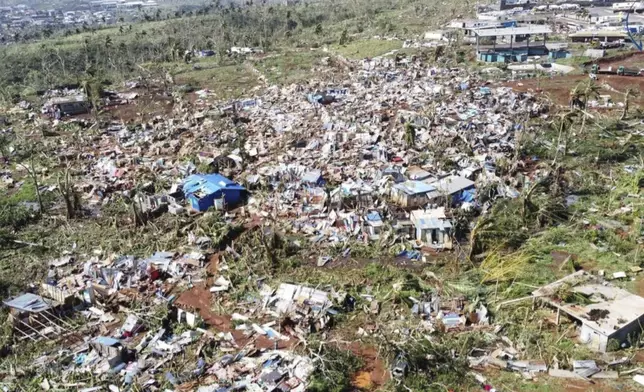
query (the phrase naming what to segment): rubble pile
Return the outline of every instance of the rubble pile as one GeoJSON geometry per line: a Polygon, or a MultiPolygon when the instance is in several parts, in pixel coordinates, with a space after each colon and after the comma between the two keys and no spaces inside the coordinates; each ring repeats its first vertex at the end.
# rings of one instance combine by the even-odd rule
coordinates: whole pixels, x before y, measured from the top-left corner
{"type": "Polygon", "coordinates": [[[523,128],[527,119],[546,113],[548,108],[527,93],[515,93],[509,88],[496,86],[462,69],[429,68],[419,60],[395,57],[364,60],[346,79],[330,86],[321,82],[283,87],[273,86],[257,97],[225,103],[210,103],[201,99],[193,104],[181,101],[173,117],[166,119],[157,117],[143,124],[112,123],[102,128],[98,137],[85,139],[86,146],[66,144],[59,147],[62,156],[82,156],[85,176],[76,184],[88,205],[97,211],[116,197],[134,198],[141,212],[183,214],[186,210],[229,209],[243,205],[237,212],[236,220],[270,219],[282,232],[306,236],[318,246],[392,238],[412,240],[412,245],[448,249],[452,246],[451,207],[471,208],[477,206],[477,187],[495,184],[499,196],[516,196],[517,191],[495,176],[495,162],[513,160],[517,133],[530,131],[523,128]],[[217,173],[219,177],[207,177],[204,172],[217,173]],[[439,206],[447,206],[447,211],[434,211],[439,206]]]}
{"type": "MultiPolygon", "coordinates": [[[[523,358],[519,349],[500,331],[483,302],[435,290],[416,288],[418,296],[403,295],[402,284],[392,282],[384,301],[366,281],[354,292],[337,284],[313,286],[272,281],[251,264],[242,278],[230,266],[242,258],[239,244],[227,231],[221,240],[197,230],[198,220],[222,210],[220,223],[246,231],[259,227],[288,239],[324,269],[337,258],[347,258],[354,244],[376,242],[388,248],[398,245],[395,256],[417,264],[458,245],[458,226],[453,219],[458,209],[476,213],[500,197],[518,197],[519,185],[496,176],[496,164],[518,164],[518,140],[530,118],[547,115],[548,107],[529,94],[501,87],[463,69],[428,67],[418,59],[397,55],[360,61],[345,80],[268,88],[254,97],[230,102],[210,102],[211,95],[201,90],[194,101],[177,99],[173,115],[135,124],[56,120],[58,128],[76,125],[80,135],[51,147],[59,151],[59,163],[77,160],[74,188],[80,193],[86,214],[97,217],[112,203],[125,200],[132,209],[136,226],[167,212],[189,223],[179,228],[188,242],[178,249],[159,250],[142,257],[96,250],[92,255],[69,250],[51,262],[45,283],[6,301],[15,335],[22,340],[40,341],[61,336],[61,351],[48,353],[35,360],[30,368],[59,370],[61,380],[44,380],[43,389],[56,388],[79,374],[97,374],[102,381],[143,386],[146,390],[249,391],[304,391],[320,359],[302,350],[311,334],[326,334],[340,313],[363,312],[371,322],[379,316],[385,303],[395,297],[392,314],[383,325],[361,325],[357,329],[358,336],[394,336],[405,339],[417,332],[431,343],[432,335],[479,331],[493,343],[468,355],[471,368],[495,367],[531,377],[548,371],[555,377],[613,377],[612,365],[600,366],[592,361],[574,361],[573,372],[523,358]],[[83,326],[71,324],[81,318],[83,326]]],[[[534,296],[592,326],[633,321],[600,314],[587,321],[553,297],[535,292],[534,296]]],[[[403,360],[395,361],[393,375],[404,376],[408,364],[403,360]]],[[[19,188],[23,183],[2,172],[5,186],[19,188]]],[[[603,285],[603,291],[621,301],[626,294],[603,285]]],[[[117,95],[125,101],[138,99],[136,93],[117,95]]],[[[599,346],[604,352],[613,326],[599,346]]],[[[74,384],[88,392],[94,385],[74,384]]],[[[576,287],[581,294],[589,290],[589,285],[576,287]]],[[[42,188],[51,192],[63,184],[42,188]]],[[[264,249],[253,249],[253,257],[264,249]]]]}

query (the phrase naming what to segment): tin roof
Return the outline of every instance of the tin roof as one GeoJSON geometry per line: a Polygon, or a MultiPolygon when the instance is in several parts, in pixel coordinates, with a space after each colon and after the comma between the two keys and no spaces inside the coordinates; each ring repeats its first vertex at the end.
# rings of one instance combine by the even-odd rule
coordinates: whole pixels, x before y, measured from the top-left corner
{"type": "Polygon", "coordinates": [[[223,189],[229,189],[243,191],[246,189],[237,183],[219,174],[194,174],[184,179],[183,190],[185,194],[192,194],[201,191],[207,194],[215,193],[223,189]]]}
{"type": "Polygon", "coordinates": [[[395,185],[392,187],[409,195],[427,193],[431,192],[436,190],[436,187],[420,181],[409,180],[395,185]]]}
{"type": "Polygon", "coordinates": [[[43,297],[30,293],[25,293],[13,299],[8,301],[4,301],[4,304],[12,308],[27,312],[31,312],[35,313],[47,310],[51,307],[44,301],[43,297]]]}
{"type": "Polygon", "coordinates": [[[549,27],[537,25],[538,26],[511,27],[506,28],[484,29],[478,29],[472,30],[476,35],[480,37],[510,36],[522,35],[535,34],[548,34],[553,32],[549,27]]]}

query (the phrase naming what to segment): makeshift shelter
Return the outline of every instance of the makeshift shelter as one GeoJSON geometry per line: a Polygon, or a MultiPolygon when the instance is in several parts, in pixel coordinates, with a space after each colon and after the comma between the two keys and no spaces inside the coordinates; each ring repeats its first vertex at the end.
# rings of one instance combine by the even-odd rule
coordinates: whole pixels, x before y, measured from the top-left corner
{"type": "Polygon", "coordinates": [[[205,211],[214,206],[218,209],[222,209],[240,204],[247,192],[245,188],[239,184],[219,174],[194,174],[185,179],[183,185],[183,190],[193,209],[200,211],[205,211]]]}
{"type": "Polygon", "coordinates": [[[366,216],[366,231],[368,235],[370,240],[378,240],[382,231],[383,226],[383,222],[380,214],[376,211],[370,211],[366,216]]]}

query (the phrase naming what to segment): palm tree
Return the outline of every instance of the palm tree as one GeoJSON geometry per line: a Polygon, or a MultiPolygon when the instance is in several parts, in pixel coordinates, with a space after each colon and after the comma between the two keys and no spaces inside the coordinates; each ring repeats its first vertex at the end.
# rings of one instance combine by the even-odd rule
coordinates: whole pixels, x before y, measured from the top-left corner
{"type": "Polygon", "coordinates": [[[631,97],[635,97],[639,96],[639,91],[629,87],[624,93],[624,106],[622,114],[619,121],[623,121],[626,117],[628,113],[629,107],[629,100],[631,97]]]}

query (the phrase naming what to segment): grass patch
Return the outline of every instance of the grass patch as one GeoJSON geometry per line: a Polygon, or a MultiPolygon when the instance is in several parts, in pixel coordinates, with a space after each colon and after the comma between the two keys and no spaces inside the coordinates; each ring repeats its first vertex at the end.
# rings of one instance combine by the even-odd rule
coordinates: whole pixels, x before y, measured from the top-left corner
{"type": "Polygon", "coordinates": [[[281,84],[286,85],[294,83],[300,83],[309,80],[312,75],[312,70],[325,55],[322,51],[301,50],[299,51],[288,51],[270,56],[259,60],[255,62],[255,67],[264,74],[269,84],[281,84]]]}
{"type": "Polygon", "coordinates": [[[226,66],[184,71],[176,74],[175,78],[176,84],[187,84],[201,88],[207,88],[213,90],[219,98],[225,99],[230,98],[238,98],[247,94],[253,88],[259,85],[258,78],[248,68],[243,65],[230,65],[226,66]]]}
{"type": "Polygon", "coordinates": [[[361,59],[369,57],[374,57],[386,54],[394,50],[401,49],[403,43],[399,40],[388,40],[368,39],[370,40],[357,41],[351,42],[344,46],[336,45],[332,46],[333,51],[347,58],[354,59],[361,59]]]}

